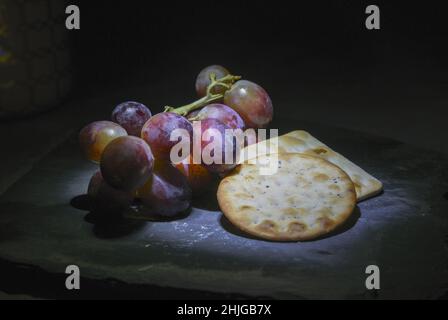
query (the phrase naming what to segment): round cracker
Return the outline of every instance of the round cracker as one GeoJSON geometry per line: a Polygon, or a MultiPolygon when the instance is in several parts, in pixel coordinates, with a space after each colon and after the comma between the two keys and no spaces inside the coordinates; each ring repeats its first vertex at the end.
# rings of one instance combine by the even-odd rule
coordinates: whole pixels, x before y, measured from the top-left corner
{"type": "Polygon", "coordinates": [[[277,241],[296,241],[313,239],[328,233],[344,223],[351,214],[356,204],[356,194],[354,185],[349,176],[337,166],[323,159],[313,156],[296,153],[280,153],[275,155],[264,155],[257,158],[256,164],[245,163],[238,166],[232,174],[223,179],[220,184],[217,193],[219,205],[224,214],[231,223],[243,231],[260,238],[277,241]],[[260,175],[260,165],[269,161],[278,161],[278,171],[272,175],[260,175]]]}

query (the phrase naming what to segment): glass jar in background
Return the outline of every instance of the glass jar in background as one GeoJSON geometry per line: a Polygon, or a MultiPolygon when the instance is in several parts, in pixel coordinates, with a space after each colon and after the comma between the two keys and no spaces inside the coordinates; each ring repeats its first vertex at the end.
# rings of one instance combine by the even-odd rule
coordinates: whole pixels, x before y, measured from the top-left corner
{"type": "Polygon", "coordinates": [[[70,91],[72,84],[72,74],[68,41],[68,31],[65,27],[65,8],[66,2],[62,0],[0,0],[0,118],[15,118],[37,113],[47,110],[60,104],[70,91]]]}

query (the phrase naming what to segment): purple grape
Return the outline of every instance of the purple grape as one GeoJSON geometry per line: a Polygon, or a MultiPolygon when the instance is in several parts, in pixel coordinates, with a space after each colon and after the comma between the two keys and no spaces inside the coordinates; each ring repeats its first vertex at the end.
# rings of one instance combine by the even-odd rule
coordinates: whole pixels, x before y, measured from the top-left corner
{"type": "Polygon", "coordinates": [[[244,130],[245,125],[243,120],[237,112],[231,108],[226,105],[222,104],[210,104],[201,109],[197,115],[195,119],[198,120],[204,120],[209,118],[218,120],[231,128],[244,130]]]}
{"type": "MultiPolygon", "coordinates": [[[[198,74],[195,85],[196,91],[199,97],[202,97],[206,95],[207,87],[211,84],[210,78],[210,74],[213,73],[216,75],[216,79],[220,79],[229,74],[229,71],[223,67],[219,65],[212,65],[205,68],[198,74]]],[[[211,91],[212,94],[224,93],[224,87],[216,86],[211,91]]]]}
{"type": "Polygon", "coordinates": [[[193,131],[191,123],[187,119],[177,114],[168,112],[164,112],[155,115],[146,122],[142,129],[142,138],[149,144],[156,159],[168,160],[170,157],[171,148],[179,142],[180,138],[176,141],[170,141],[170,136],[173,131],[177,129],[184,129],[186,134],[186,138],[191,141],[193,131]]]}
{"type": "Polygon", "coordinates": [[[172,217],[184,212],[191,207],[191,203],[192,191],[185,176],[178,170],[170,164],[156,161],[153,173],[150,178],[144,186],[138,190],[138,194],[145,208],[152,214],[167,217],[172,217]]]}
{"type": "Polygon", "coordinates": [[[130,101],[122,103],[115,107],[112,113],[112,120],[122,126],[126,130],[129,135],[140,137],[142,127],[151,116],[151,112],[144,104],[137,102],[130,101]]]}
{"type": "Polygon", "coordinates": [[[202,163],[209,171],[221,174],[231,170],[236,167],[236,144],[232,135],[226,134],[226,130],[231,130],[233,129],[216,119],[210,118],[201,121],[201,145],[202,163]],[[216,138],[221,140],[220,150],[216,150],[212,147],[217,143],[211,144],[216,138]],[[229,163],[226,163],[226,154],[229,159],[229,163]],[[215,152],[220,152],[221,154],[216,155],[215,152]],[[210,156],[210,160],[205,158],[210,156]],[[219,161],[221,163],[215,163],[219,161]]]}
{"type": "Polygon", "coordinates": [[[271,99],[265,90],[255,83],[245,80],[239,80],[234,84],[230,90],[225,92],[224,99],[224,103],[233,109],[242,117],[247,128],[265,128],[272,121],[273,115],[273,108],[271,99]]]}
{"type": "Polygon", "coordinates": [[[121,190],[130,191],[135,190],[143,185],[147,181],[151,174],[153,166],[154,160],[151,150],[144,140],[131,136],[116,138],[106,147],[101,158],[100,166],[102,175],[107,183],[114,188],[121,190]]]}
{"type": "Polygon", "coordinates": [[[89,124],[84,127],[80,132],[79,137],[79,141],[84,154],[85,154],[86,158],[94,162],[98,163],[105,148],[108,144],[110,142],[118,137],[124,136],[128,135],[127,134],[126,130],[117,124],[113,122],[109,121],[97,121],[89,124]]]}

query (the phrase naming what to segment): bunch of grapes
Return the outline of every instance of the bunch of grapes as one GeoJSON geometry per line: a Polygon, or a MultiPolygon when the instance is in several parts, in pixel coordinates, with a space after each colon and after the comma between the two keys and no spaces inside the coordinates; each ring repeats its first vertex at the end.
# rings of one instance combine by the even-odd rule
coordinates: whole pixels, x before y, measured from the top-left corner
{"type": "Polygon", "coordinates": [[[265,128],[272,121],[273,109],[270,97],[261,86],[233,75],[222,66],[214,65],[202,70],[197,77],[195,85],[199,100],[178,108],[165,107],[165,111],[154,115],[144,104],[132,101],[121,103],[112,110],[111,121],[97,121],[89,124],[82,129],[79,135],[80,145],[87,159],[99,164],[100,169],[91,178],[88,189],[88,194],[93,201],[95,212],[106,218],[121,216],[124,211],[137,201],[143,208],[142,212],[151,216],[172,217],[186,212],[191,206],[192,197],[201,195],[210,185],[215,178],[227,174],[237,166],[237,150],[242,147],[226,131],[265,128]],[[175,148],[182,141],[189,151],[176,162],[172,161],[172,154],[175,148]],[[199,141],[195,141],[194,129],[200,123],[199,141]],[[201,156],[207,152],[215,161],[206,161],[201,156]],[[199,161],[194,152],[195,142],[200,152],[199,161]],[[174,131],[180,132],[176,139],[171,139],[174,131]],[[219,147],[220,154],[216,153],[215,147],[219,147]]]}

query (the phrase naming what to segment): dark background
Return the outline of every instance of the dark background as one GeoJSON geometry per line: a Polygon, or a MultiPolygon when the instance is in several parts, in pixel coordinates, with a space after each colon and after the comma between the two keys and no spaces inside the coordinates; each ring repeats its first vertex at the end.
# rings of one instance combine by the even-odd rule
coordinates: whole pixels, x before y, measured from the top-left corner
{"type": "MultiPolygon", "coordinates": [[[[366,99],[377,97],[385,93],[391,94],[391,83],[399,92],[407,85],[446,83],[444,75],[447,65],[445,13],[439,5],[424,4],[414,5],[396,2],[376,3],[381,9],[381,30],[368,31],[364,24],[366,18],[365,7],[372,2],[354,1],[318,1],[295,4],[289,1],[241,1],[219,3],[215,1],[161,2],[143,1],[109,2],[103,1],[76,1],[81,10],[81,31],[71,32],[74,42],[76,68],[82,88],[91,90],[150,82],[161,83],[168,87],[171,83],[180,85],[170,89],[191,94],[194,77],[200,69],[210,64],[221,64],[262,84],[268,89],[274,99],[293,90],[296,95],[312,86],[346,82],[366,85],[366,99]]],[[[322,96],[326,92],[314,92],[322,96]]]]}

